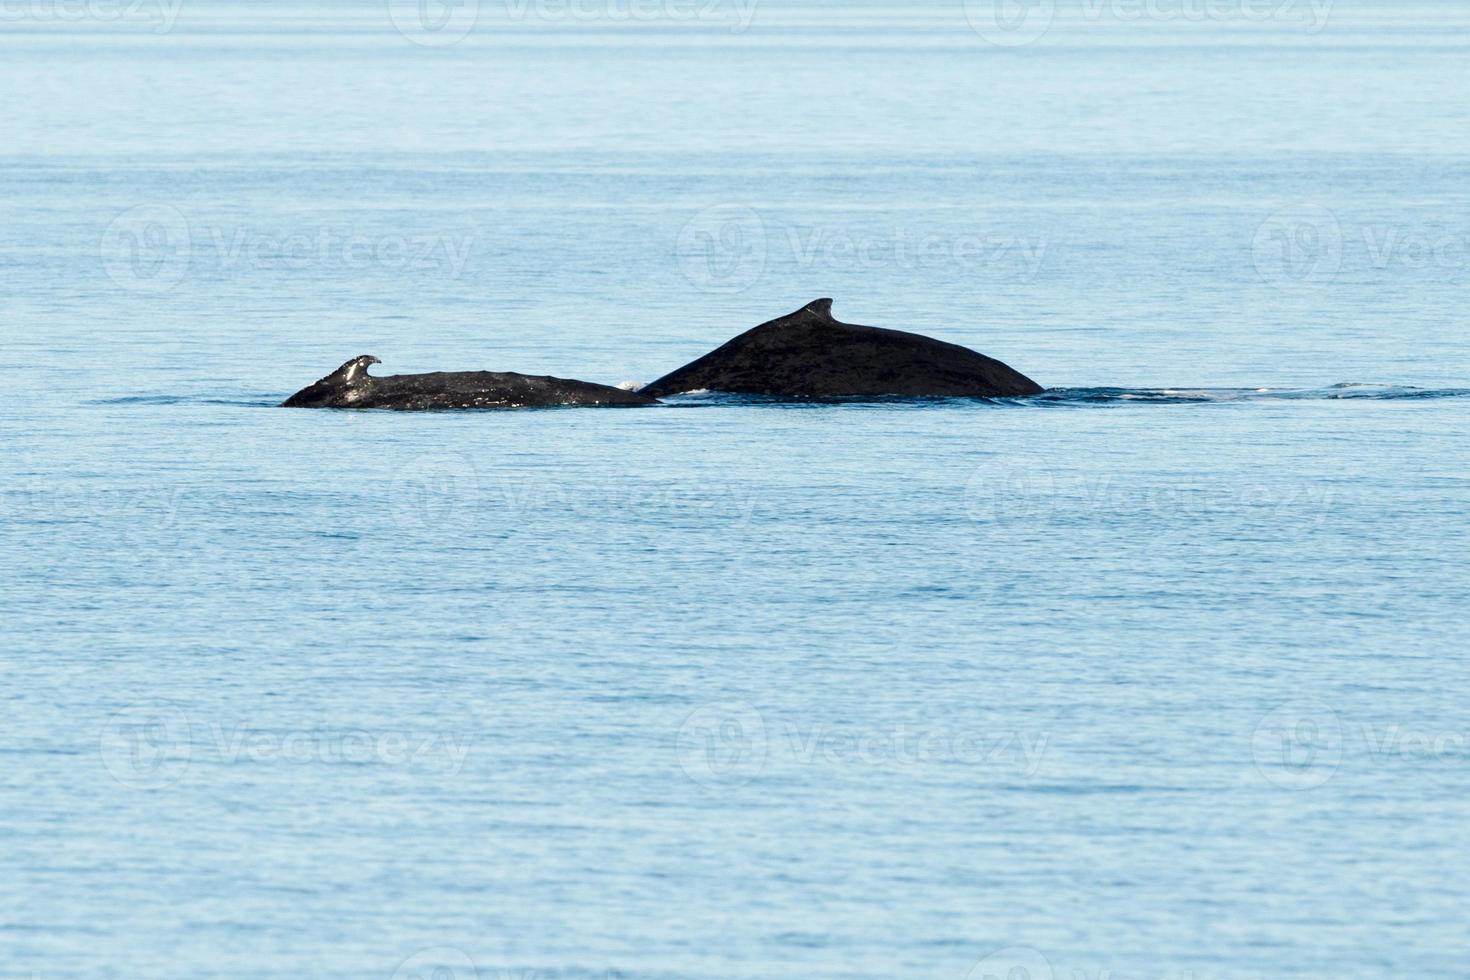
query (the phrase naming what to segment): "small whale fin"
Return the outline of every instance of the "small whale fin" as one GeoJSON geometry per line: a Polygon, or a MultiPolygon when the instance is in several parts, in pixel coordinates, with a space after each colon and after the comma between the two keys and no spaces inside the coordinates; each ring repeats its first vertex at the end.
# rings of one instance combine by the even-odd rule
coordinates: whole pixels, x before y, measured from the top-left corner
{"type": "Polygon", "coordinates": [[[360,355],[349,360],[330,375],[323,379],[321,383],[345,386],[350,386],[368,377],[368,366],[381,363],[380,359],[371,355],[360,355]]]}
{"type": "Polygon", "coordinates": [[[282,403],[283,407],[313,407],[336,406],[354,401],[369,393],[370,389],[366,382],[373,380],[368,374],[368,366],[382,362],[376,356],[360,355],[349,360],[335,371],[311,385],[299,391],[282,403]]]}
{"type": "Polygon", "coordinates": [[[832,320],[832,310],[833,300],[830,298],[820,298],[808,304],[804,309],[807,311],[832,320]]]}

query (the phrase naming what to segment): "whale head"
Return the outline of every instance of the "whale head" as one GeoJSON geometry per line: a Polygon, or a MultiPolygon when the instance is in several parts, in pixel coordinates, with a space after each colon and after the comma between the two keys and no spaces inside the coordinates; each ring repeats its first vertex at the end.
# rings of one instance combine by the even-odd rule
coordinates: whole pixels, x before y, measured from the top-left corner
{"type": "Polygon", "coordinates": [[[284,407],[340,407],[350,405],[359,399],[374,380],[368,373],[368,368],[372,365],[381,363],[380,359],[371,355],[359,355],[346,362],[329,375],[296,393],[282,403],[284,407]]]}

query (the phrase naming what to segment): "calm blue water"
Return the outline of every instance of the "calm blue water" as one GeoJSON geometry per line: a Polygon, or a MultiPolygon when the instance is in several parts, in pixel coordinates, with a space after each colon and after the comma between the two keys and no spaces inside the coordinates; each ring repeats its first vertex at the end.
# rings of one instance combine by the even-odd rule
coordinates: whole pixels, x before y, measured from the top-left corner
{"type": "Polygon", "coordinates": [[[930,978],[1022,980],[1464,976],[1470,729],[1467,677],[1470,396],[1470,10],[1458,3],[1212,4],[1043,3],[1013,22],[977,2],[555,4],[499,0],[450,9],[393,4],[24,1],[0,12],[0,589],[5,716],[0,749],[0,975],[28,978],[930,978]],[[382,357],[381,373],[480,368],[647,382],[745,329],[823,295],[844,320],[917,330],[984,350],[1060,391],[1027,401],[779,405],[692,395],[651,410],[412,415],[283,411],[270,406],[357,353],[382,357]]]}

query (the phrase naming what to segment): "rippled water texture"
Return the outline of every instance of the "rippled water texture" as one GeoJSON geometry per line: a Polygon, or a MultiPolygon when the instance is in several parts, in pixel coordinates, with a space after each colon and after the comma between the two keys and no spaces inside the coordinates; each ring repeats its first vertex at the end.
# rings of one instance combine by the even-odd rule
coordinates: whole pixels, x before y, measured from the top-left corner
{"type": "Polygon", "coordinates": [[[552,4],[481,0],[428,24],[415,3],[50,3],[0,4],[0,606],[0,759],[0,976],[41,977],[970,979],[1452,977],[1464,975],[1470,727],[1466,688],[1470,241],[1466,6],[1456,3],[1212,4],[1033,3],[1012,21],[975,2],[552,4]],[[382,357],[381,373],[484,369],[642,383],[821,295],[844,321],[921,331],[999,357],[1051,389],[1034,399],[774,401],[696,393],[648,409],[424,414],[277,410],[280,400],[358,353],[382,357]]]}

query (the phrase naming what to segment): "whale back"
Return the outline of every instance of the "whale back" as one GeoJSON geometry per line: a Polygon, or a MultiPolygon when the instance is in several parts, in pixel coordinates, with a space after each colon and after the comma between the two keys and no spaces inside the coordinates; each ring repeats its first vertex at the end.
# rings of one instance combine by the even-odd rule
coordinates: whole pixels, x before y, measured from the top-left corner
{"type": "Polygon", "coordinates": [[[824,297],[788,315],[754,327],[706,355],[648,385],[643,392],[658,397],[698,390],[797,397],[852,396],[939,396],[1006,397],[1041,393],[1040,385],[1001,362],[964,347],[913,333],[841,322],[831,315],[832,300],[824,297]]]}
{"type": "Polygon", "coordinates": [[[298,392],[282,403],[282,407],[327,407],[348,405],[360,398],[375,380],[368,373],[369,365],[382,363],[377,357],[370,355],[359,355],[346,362],[330,374],[298,392]]]}
{"type": "Polygon", "coordinates": [[[282,407],[325,408],[369,408],[413,411],[568,406],[642,406],[658,404],[656,400],[639,392],[578,380],[504,372],[477,371],[443,372],[375,377],[368,374],[368,366],[381,362],[375,357],[364,355],[351,359],[332,373],[288,398],[282,407]]]}

